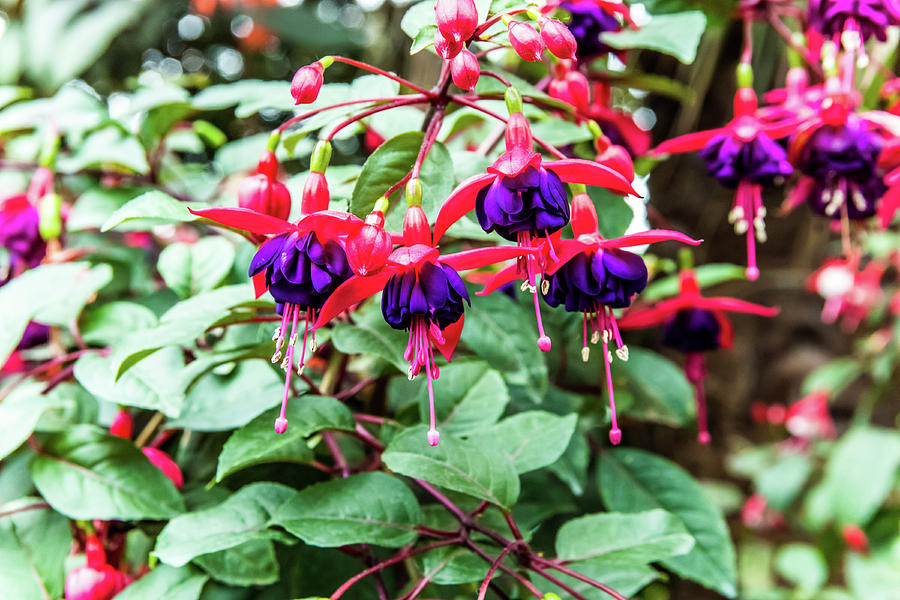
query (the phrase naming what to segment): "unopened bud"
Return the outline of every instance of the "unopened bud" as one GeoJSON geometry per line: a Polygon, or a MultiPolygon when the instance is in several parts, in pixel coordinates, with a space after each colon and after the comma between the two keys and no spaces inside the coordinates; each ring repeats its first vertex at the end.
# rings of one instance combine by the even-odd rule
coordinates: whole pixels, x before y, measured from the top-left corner
{"type": "Polygon", "coordinates": [[[441,57],[449,60],[454,58],[464,47],[463,42],[448,40],[439,30],[435,32],[434,43],[436,53],[441,57]]]}
{"type": "Polygon", "coordinates": [[[295,101],[295,105],[313,103],[317,98],[324,81],[323,75],[324,69],[322,62],[318,61],[300,68],[293,77],[291,83],[291,94],[295,101]]]}
{"type": "Polygon", "coordinates": [[[573,35],[565,25],[556,19],[548,19],[544,18],[541,23],[541,37],[544,44],[551,53],[558,58],[563,59],[570,59],[574,58],[577,47],[576,41],[573,35]]]}
{"type": "Polygon", "coordinates": [[[330,199],[330,195],[327,181],[324,174],[312,170],[307,178],[304,185],[301,201],[301,212],[305,215],[328,209],[330,199]]]}
{"type": "Polygon", "coordinates": [[[522,59],[528,61],[540,61],[543,54],[544,44],[539,33],[534,28],[529,25],[519,21],[510,21],[508,28],[509,39],[513,48],[522,59]]]}
{"type": "Polygon", "coordinates": [[[164,475],[171,480],[176,487],[180,489],[184,484],[183,476],[180,469],[174,461],[164,452],[155,448],[146,447],[141,450],[151,463],[163,472],[164,475]]]}
{"type": "Polygon", "coordinates": [[[480,66],[477,58],[473,53],[466,49],[462,49],[452,60],[450,65],[452,80],[459,88],[469,91],[473,90],[478,81],[480,74],[480,66]]]}
{"type": "Polygon", "coordinates": [[[465,42],[472,36],[478,24],[478,14],[474,0],[437,0],[435,7],[435,20],[441,34],[448,40],[458,42],[465,42]]]}
{"type": "Polygon", "coordinates": [[[403,224],[403,241],[405,245],[410,246],[416,244],[420,244],[431,245],[431,229],[424,211],[421,206],[409,206],[405,214],[403,224]]]}

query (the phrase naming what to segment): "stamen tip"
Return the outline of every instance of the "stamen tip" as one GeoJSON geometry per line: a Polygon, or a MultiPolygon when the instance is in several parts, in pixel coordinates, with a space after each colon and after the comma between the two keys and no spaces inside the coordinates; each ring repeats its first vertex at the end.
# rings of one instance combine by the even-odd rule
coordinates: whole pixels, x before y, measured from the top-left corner
{"type": "Polygon", "coordinates": [[[629,351],[627,345],[623,345],[616,350],[616,354],[620,360],[627,362],[629,358],[629,351]]]}
{"type": "Polygon", "coordinates": [[[583,362],[588,362],[589,359],[590,349],[587,345],[582,348],[581,354],[583,362]]]}
{"type": "Polygon", "coordinates": [[[698,435],[698,442],[701,444],[706,445],[710,443],[711,437],[708,431],[701,431],[698,435]]]}
{"type": "Polygon", "coordinates": [[[552,344],[549,336],[544,335],[538,338],[537,342],[538,346],[542,352],[550,352],[552,344]]]}
{"type": "Polygon", "coordinates": [[[622,433],[619,428],[615,428],[610,430],[609,435],[610,442],[614,445],[620,445],[622,438],[622,433]]]}
{"type": "Polygon", "coordinates": [[[281,434],[285,433],[288,423],[288,419],[280,417],[275,420],[274,429],[276,433],[281,434]]]}
{"type": "Polygon", "coordinates": [[[747,267],[746,272],[746,276],[748,280],[752,281],[756,281],[758,278],[760,273],[758,268],[754,266],[750,266],[752,267],[747,267]]]}
{"type": "Polygon", "coordinates": [[[440,440],[440,433],[435,429],[429,429],[426,435],[427,442],[431,447],[437,446],[440,440]]]}

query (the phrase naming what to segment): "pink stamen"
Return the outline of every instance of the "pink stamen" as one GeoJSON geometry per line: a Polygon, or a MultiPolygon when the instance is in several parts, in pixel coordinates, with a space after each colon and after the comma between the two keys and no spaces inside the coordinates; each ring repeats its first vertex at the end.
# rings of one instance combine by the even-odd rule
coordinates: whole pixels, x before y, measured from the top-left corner
{"type": "Polygon", "coordinates": [[[622,437],[622,433],[617,424],[617,417],[611,373],[611,368],[609,356],[608,343],[604,338],[603,345],[603,358],[605,365],[605,369],[611,416],[611,428],[609,434],[609,439],[613,445],[618,445],[621,441],[622,437]]]}
{"type": "Polygon", "coordinates": [[[286,415],[287,400],[291,390],[290,386],[291,374],[293,369],[294,339],[298,325],[299,309],[291,305],[285,305],[285,311],[291,310],[293,314],[291,334],[289,340],[289,346],[287,350],[286,362],[288,366],[286,372],[285,384],[282,403],[279,417],[276,419],[274,427],[275,431],[280,434],[285,432],[287,427],[288,422],[286,415]]]}
{"type": "Polygon", "coordinates": [[[429,351],[425,352],[425,365],[429,405],[430,427],[426,435],[427,443],[431,446],[435,446],[439,443],[440,435],[436,428],[436,421],[432,378],[434,377],[432,369],[433,357],[428,341],[424,319],[422,319],[420,328],[425,336],[426,334],[425,343],[429,345],[429,351]]]}
{"type": "Polygon", "coordinates": [[[694,385],[697,408],[698,438],[700,444],[709,444],[711,437],[708,430],[707,415],[707,410],[704,385],[704,379],[706,374],[705,363],[705,356],[700,352],[692,352],[687,355],[686,359],[685,372],[687,379],[694,385]]]}
{"type": "Polygon", "coordinates": [[[308,314],[307,317],[304,321],[304,333],[303,344],[301,352],[301,355],[298,367],[298,374],[301,374],[305,364],[305,355],[306,351],[310,319],[308,314]]]}

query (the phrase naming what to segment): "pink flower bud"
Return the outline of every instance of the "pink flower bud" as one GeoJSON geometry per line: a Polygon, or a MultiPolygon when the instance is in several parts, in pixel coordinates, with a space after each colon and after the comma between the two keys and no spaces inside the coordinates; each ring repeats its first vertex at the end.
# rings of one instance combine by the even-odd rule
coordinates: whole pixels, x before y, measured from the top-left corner
{"type": "Polygon", "coordinates": [[[111,425],[109,431],[111,435],[127,439],[130,439],[133,433],[133,428],[134,422],[131,414],[126,408],[118,411],[111,425]]]}
{"type": "Polygon", "coordinates": [[[848,524],[843,527],[841,533],[844,540],[848,547],[856,552],[867,553],[869,548],[868,539],[864,531],[857,525],[848,524]]]}
{"type": "Polygon", "coordinates": [[[409,206],[404,216],[403,227],[404,244],[408,246],[416,244],[422,244],[431,245],[431,229],[424,211],[421,206],[409,206]]]}
{"type": "Polygon", "coordinates": [[[96,534],[91,533],[86,536],[85,545],[85,551],[87,566],[92,567],[99,567],[106,564],[106,557],[105,550],[99,538],[96,534]]]}
{"type": "Polygon", "coordinates": [[[324,174],[313,171],[311,171],[305,182],[302,194],[301,203],[301,210],[302,214],[306,215],[323,210],[327,210],[330,199],[330,195],[327,181],[324,174]]]}
{"type": "Polygon", "coordinates": [[[555,56],[561,59],[569,59],[574,58],[577,47],[576,41],[573,35],[564,24],[555,19],[544,19],[541,23],[541,37],[548,50],[555,56]]]}
{"type": "Polygon", "coordinates": [[[53,173],[48,167],[40,167],[35,170],[28,188],[27,195],[31,203],[35,204],[45,195],[53,191],[53,173]]]}
{"type": "Polygon", "coordinates": [[[175,462],[164,452],[155,448],[146,447],[141,450],[152,464],[161,470],[165,476],[169,478],[179,490],[183,486],[184,482],[182,472],[175,462]]]}
{"type": "Polygon", "coordinates": [[[579,111],[585,113],[589,110],[590,99],[589,88],[589,84],[586,77],[579,71],[568,71],[559,78],[551,80],[548,90],[550,96],[573,106],[579,111]]]}
{"type": "Polygon", "coordinates": [[[571,223],[575,236],[595,234],[598,230],[598,219],[594,205],[587,193],[574,194],[571,204],[571,223]]]}
{"type": "Polygon", "coordinates": [[[290,216],[291,202],[290,193],[284,185],[276,180],[278,165],[277,160],[272,152],[266,152],[259,162],[257,173],[244,179],[239,186],[238,192],[239,206],[282,219],[286,219],[290,216]]]}
{"type": "Polygon", "coordinates": [[[437,25],[440,32],[447,40],[455,42],[465,42],[472,36],[478,24],[478,15],[474,0],[437,0],[435,7],[435,16],[437,25]]]}
{"type": "Polygon", "coordinates": [[[361,276],[376,272],[384,266],[393,248],[392,235],[383,229],[384,223],[383,214],[379,211],[374,211],[366,217],[365,223],[356,235],[347,240],[345,249],[349,265],[354,272],[361,276]]]}
{"type": "Polygon", "coordinates": [[[480,68],[478,60],[474,54],[468,50],[463,49],[453,58],[450,65],[453,82],[462,89],[469,91],[474,89],[480,75],[480,68]]]}
{"type": "Polygon", "coordinates": [[[521,58],[528,61],[540,61],[543,53],[544,45],[540,35],[534,28],[524,23],[517,21],[511,21],[508,28],[509,38],[512,47],[521,58]]]}
{"type": "Polygon", "coordinates": [[[74,569],[67,575],[65,583],[65,600],[111,600],[120,590],[120,574],[109,565],[104,564],[99,567],[82,566],[74,569]]]}
{"type": "Polygon", "coordinates": [[[323,84],[323,76],[324,68],[318,61],[311,64],[300,68],[295,74],[291,83],[291,94],[294,99],[296,104],[308,104],[315,101],[323,84]]]}
{"type": "Polygon", "coordinates": [[[623,146],[610,144],[604,151],[597,156],[596,161],[617,171],[630,182],[634,180],[634,168],[633,161],[629,153],[623,146]]]}
{"type": "Polygon", "coordinates": [[[443,35],[440,30],[435,32],[434,42],[435,50],[440,57],[448,60],[454,58],[464,47],[464,43],[446,39],[443,35]]]}
{"type": "Polygon", "coordinates": [[[532,150],[533,146],[532,135],[528,121],[522,113],[512,113],[508,120],[505,132],[505,142],[507,150],[519,149],[532,150]]]}

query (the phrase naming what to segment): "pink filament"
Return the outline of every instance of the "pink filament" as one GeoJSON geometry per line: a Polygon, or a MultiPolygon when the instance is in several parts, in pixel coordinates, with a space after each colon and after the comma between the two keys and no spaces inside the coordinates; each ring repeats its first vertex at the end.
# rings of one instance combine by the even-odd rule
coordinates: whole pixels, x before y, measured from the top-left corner
{"type": "Polygon", "coordinates": [[[611,374],[611,369],[607,339],[604,339],[602,344],[603,348],[603,358],[605,365],[605,370],[610,407],[611,415],[611,428],[609,434],[610,441],[614,445],[618,445],[621,441],[622,433],[617,424],[617,418],[611,374]]]}
{"type": "Polygon", "coordinates": [[[688,380],[694,385],[697,408],[698,436],[698,441],[702,444],[708,444],[711,439],[708,429],[706,400],[705,398],[704,379],[706,374],[705,363],[705,356],[700,352],[692,352],[687,354],[685,369],[685,373],[688,380]]]}
{"type": "Polygon", "coordinates": [[[298,325],[299,309],[295,305],[285,304],[285,312],[289,311],[293,313],[291,333],[289,339],[289,346],[287,350],[286,359],[287,365],[284,392],[279,416],[275,423],[275,429],[277,433],[285,433],[287,425],[286,410],[288,397],[291,390],[290,385],[291,377],[291,373],[293,369],[294,339],[298,325]]]}

